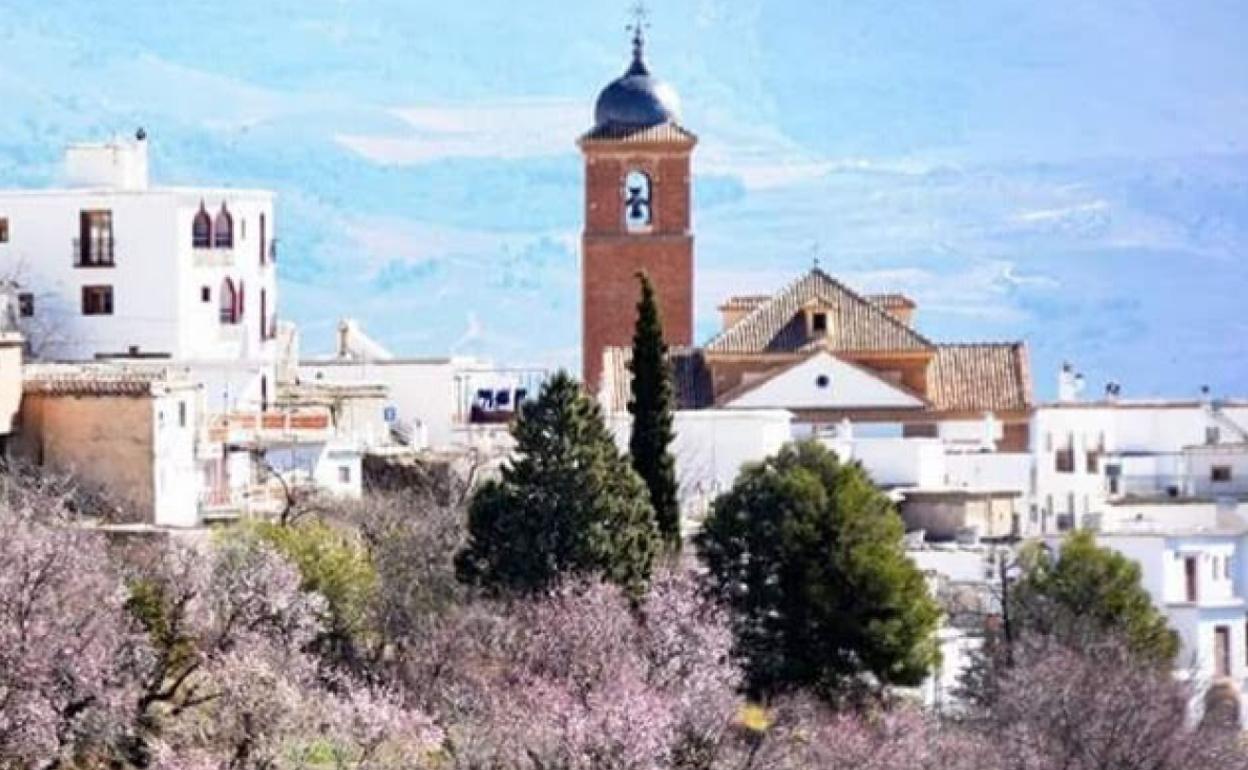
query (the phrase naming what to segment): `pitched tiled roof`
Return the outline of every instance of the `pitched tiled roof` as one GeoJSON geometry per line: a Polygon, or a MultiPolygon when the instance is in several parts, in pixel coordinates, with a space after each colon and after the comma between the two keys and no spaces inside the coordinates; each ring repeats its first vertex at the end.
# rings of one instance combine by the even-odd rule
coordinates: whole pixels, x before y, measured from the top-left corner
{"type": "Polygon", "coordinates": [[[681,143],[697,141],[697,136],[677,123],[669,122],[647,127],[640,127],[611,124],[594,128],[580,138],[580,143],[603,141],[633,143],[681,143]]]}
{"type": "Polygon", "coordinates": [[[988,343],[976,344],[939,345],[934,359],[929,366],[927,377],[928,395],[935,409],[954,411],[1019,410],[1029,408],[1031,403],[1031,384],[1026,348],[1023,343],[988,343]]]}
{"type": "Polygon", "coordinates": [[[857,294],[816,267],[810,272],[755,308],[739,321],[712,339],[705,348],[708,353],[744,353],[791,352],[808,348],[811,342],[800,311],[808,302],[816,301],[828,312],[827,331],[818,344],[833,352],[929,350],[933,347],[931,342],[891,315],[882,307],[857,294]]]}
{"type": "Polygon", "coordinates": [[[910,298],[903,294],[897,293],[887,293],[881,294],[865,295],[867,300],[886,309],[893,308],[902,308],[913,309],[917,307],[916,303],[910,298]]]}
{"type": "Polygon", "coordinates": [[[763,304],[771,299],[771,295],[740,295],[730,297],[719,306],[719,310],[751,310],[763,304]]]}
{"type": "Polygon", "coordinates": [[[171,370],[165,367],[135,368],[104,364],[31,364],[23,370],[23,392],[28,394],[98,396],[142,396],[158,394],[169,390],[195,387],[183,372],[171,370]]]}
{"type": "MultiPolygon", "coordinates": [[[[710,371],[706,366],[701,351],[695,348],[677,347],[669,350],[668,358],[672,368],[676,409],[701,409],[713,405],[713,388],[710,371]]],[[[604,350],[603,370],[599,398],[604,410],[609,413],[626,412],[630,395],[631,373],[629,369],[632,352],[631,347],[609,347],[604,350]]]]}

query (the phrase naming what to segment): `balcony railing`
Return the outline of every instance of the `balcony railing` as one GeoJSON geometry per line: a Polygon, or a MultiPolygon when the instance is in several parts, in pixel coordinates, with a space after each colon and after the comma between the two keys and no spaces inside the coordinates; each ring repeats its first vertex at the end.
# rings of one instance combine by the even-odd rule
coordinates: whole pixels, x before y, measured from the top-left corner
{"type": "Polygon", "coordinates": [[[75,267],[84,268],[105,268],[114,267],[115,241],[111,238],[92,238],[85,241],[75,237],[72,241],[73,263],[75,267]]]}
{"type": "Polygon", "coordinates": [[[1248,478],[1234,478],[1228,481],[1213,481],[1208,475],[1186,474],[1146,474],[1142,475],[1117,475],[1106,478],[1106,491],[1111,497],[1152,499],[1213,498],[1224,496],[1239,497],[1248,496],[1248,478]]]}
{"type": "Polygon", "coordinates": [[[233,266],[235,259],[234,249],[199,247],[195,247],[192,251],[192,262],[197,267],[226,267],[233,266]]]}

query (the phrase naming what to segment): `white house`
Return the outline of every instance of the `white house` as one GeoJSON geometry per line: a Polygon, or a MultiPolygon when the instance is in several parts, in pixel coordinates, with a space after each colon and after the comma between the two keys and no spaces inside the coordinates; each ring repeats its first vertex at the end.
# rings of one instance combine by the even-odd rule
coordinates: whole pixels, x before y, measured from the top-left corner
{"type": "Polygon", "coordinates": [[[171,360],[190,370],[203,388],[208,409],[216,411],[262,407],[272,396],[277,311],[276,244],[273,193],[258,190],[153,186],[148,179],[148,141],[141,130],[134,139],[71,146],[65,154],[64,187],[0,191],[0,274],[19,283],[21,324],[32,357],[45,360],[77,361],[107,359],[171,360]]]}
{"type": "Polygon", "coordinates": [[[1185,501],[1203,505],[1221,496],[1245,497],[1248,493],[1248,402],[1204,397],[1189,400],[1123,399],[1112,393],[1097,401],[1068,400],[1037,406],[1033,417],[1032,448],[1035,469],[1031,503],[1024,531],[1034,534],[1064,531],[1077,526],[1100,527],[1105,519],[1118,517],[1120,505],[1152,498],[1174,504],[1185,501]]]}
{"type": "Polygon", "coordinates": [[[1136,518],[1098,535],[1098,542],[1129,557],[1140,565],[1144,587],[1180,637],[1181,649],[1177,662],[1178,676],[1191,679],[1197,694],[1192,705],[1192,717],[1197,720],[1203,712],[1203,694],[1213,686],[1228,686],[1239,696],[1241,724],[1248,724],[1248,711],[1243,704],[1248,691],[1248,603],[1248,523],[1234,502],[1225,501],[1196,508],[1190,505],[1179,509],[1162,505],[1138,508],[1136,518]]]}

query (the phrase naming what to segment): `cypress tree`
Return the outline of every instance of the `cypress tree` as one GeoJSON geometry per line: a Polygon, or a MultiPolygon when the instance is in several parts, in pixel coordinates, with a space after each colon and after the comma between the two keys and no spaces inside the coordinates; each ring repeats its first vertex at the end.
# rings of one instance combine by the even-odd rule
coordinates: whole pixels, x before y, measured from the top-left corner
{"type": "Polygon", "coordinates": [[[464,581],[498,592],[532,592],[547,589],[567,574],[596,574],[623,587],[636,596],[645,591],[660,541],[644,484],[617,449],[598,408],[574,379],[561,370],[545,383],[536,401],[524,404],[511,432],[516,441],[515,457],[502,469],[500,478],[483,483],[470,501],[468,519],[469,541],[456,558],[457,575],[464,581]]]}
{"type": "Polygon", "coordinates": [[[630,444],[630,454],[633,467],[646,484],[661,536],[670,550],[679,550],[681,544],[680,513],[677,491],[675,461],[669,449],[674,438],[673,423],[673,388],[660,314],[652,283],[645,273],[638,273],[641,295],[638,303],[631,364],[631,397],[627,408],[633,417],[630,444]]]}

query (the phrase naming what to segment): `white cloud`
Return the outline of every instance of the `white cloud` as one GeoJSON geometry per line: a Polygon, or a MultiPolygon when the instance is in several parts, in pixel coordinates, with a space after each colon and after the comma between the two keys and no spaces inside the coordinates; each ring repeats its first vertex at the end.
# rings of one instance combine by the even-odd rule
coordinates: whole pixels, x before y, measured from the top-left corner
{"type": "Polygon", "coordinates": [[[394,110],[393,114],[410,126],[411,132],[396,136],[382,136],[343,134],[335,137],[340,144],[378,163],[392,165],[415,165],[448,158],[491,158],[514,159],[563,155],[574,151],[572,130],[589,122],[584,103],[568,99],[539,99],[535,100],[509,100],[461,104],[428,105],[394,110]]]}

